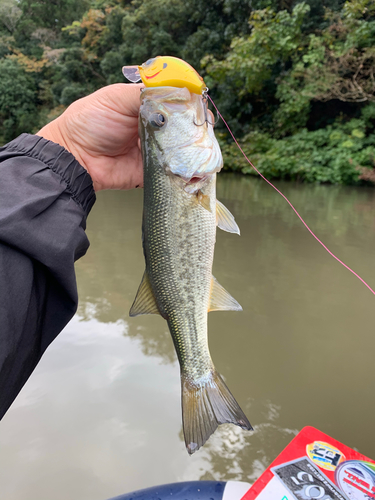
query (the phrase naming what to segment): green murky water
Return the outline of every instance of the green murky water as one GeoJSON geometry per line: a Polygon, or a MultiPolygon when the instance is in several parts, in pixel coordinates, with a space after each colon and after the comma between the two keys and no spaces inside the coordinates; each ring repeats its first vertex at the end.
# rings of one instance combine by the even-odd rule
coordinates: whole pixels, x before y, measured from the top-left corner
{"type": "MultiPolygon", "coordinates": [[[[78,314],[48,350],[41,363],[0,425],[0,497],[9,500],[102,500],[132,490],[166,482],[197,479],[238,479],[252,482],[303,426],[312,425],[375,459],[374,413],[375,353],[374,316],[375,297],[352,275],[329,256],[309,234],[283,199],[262,181],[220,174],[217,197],[233,212],[241,229],[241,237],[218,231],[213,274],[243,306],[244,312],[216,312],[209,315],[209,341],[213,359],[254,426],[255,432],[247,433],[233,426],[222,426],[200,452],[190,458],[185,451],[181,429],[179,368],[165,321],[156,316],[129,318],[128,312],[143,273],[144,266],[141,245],[142,191],[99,193],[98,200],[88,220],[89,252],[77,265],[80,304],[78,314]]],[[[375,190],[324,186],[306,186],[278,183],[316,233],[339,256],[375,288],[375,190]]]]}

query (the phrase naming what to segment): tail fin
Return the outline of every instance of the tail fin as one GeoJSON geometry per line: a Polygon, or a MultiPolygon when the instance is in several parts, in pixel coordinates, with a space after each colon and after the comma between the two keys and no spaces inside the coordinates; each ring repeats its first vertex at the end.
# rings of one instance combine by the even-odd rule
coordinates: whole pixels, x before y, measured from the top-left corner
{"type": "Polygon", "coordinates": [[[183,427],[186,447],[189,454],[191,455],[201,447],[214,432],[219,425],[225,423],[232,423],[246,430],[252,430],[252,426],[217,371],[213,371],[210,376],[201,381],[197,384],[192,382],[182,375],[182,407],[183,427]]]}

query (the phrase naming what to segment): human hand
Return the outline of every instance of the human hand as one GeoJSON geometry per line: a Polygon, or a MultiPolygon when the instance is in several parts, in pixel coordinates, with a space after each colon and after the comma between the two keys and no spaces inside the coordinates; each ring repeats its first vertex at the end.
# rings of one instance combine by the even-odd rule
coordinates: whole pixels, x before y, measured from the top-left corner
{"type": "Polygon", "coordinates": [[[71,104],[63,114],[45,126],[36,134],[61,145],[75,156],[78,161],[89,173],[93,181],[95,191],[106,189],[129,189],[143,185],[143,167],[138,136],[138,118],[140,103],[140,90],[143,84],[115,84],[103,88],[86,97],[78,100],[71,104]]]}

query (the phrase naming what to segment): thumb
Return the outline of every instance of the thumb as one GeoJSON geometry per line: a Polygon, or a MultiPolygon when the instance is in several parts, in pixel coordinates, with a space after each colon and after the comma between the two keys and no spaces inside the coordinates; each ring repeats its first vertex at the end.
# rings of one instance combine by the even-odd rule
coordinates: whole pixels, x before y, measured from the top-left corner
{"type": "Polygon", "coordinates": [[[133,117],[137,117],[139,113],[140,103],[140,90],[144,88],[144,84],[125,84],[119,83],[104,87],[95,92],[93,95],[100,102],[104,105],[124,115],[133,117]]]}

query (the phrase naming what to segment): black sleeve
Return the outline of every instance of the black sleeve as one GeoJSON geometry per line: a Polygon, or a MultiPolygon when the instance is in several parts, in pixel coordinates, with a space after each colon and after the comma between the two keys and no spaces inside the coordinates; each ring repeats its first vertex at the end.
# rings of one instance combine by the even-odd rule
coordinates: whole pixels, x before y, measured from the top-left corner
{"type": "Polygon", "coordinates": [[[36,366],[45,350],[72,317],[77,309],[77,292],[74,265],[74,261],[84,255],[89,245],[85,232],[86,218],[95,200],[91,177],[69,152],[57,144],[37,136],[24,134],[0,149],[0,417],[1,419],[36,366]]]}

